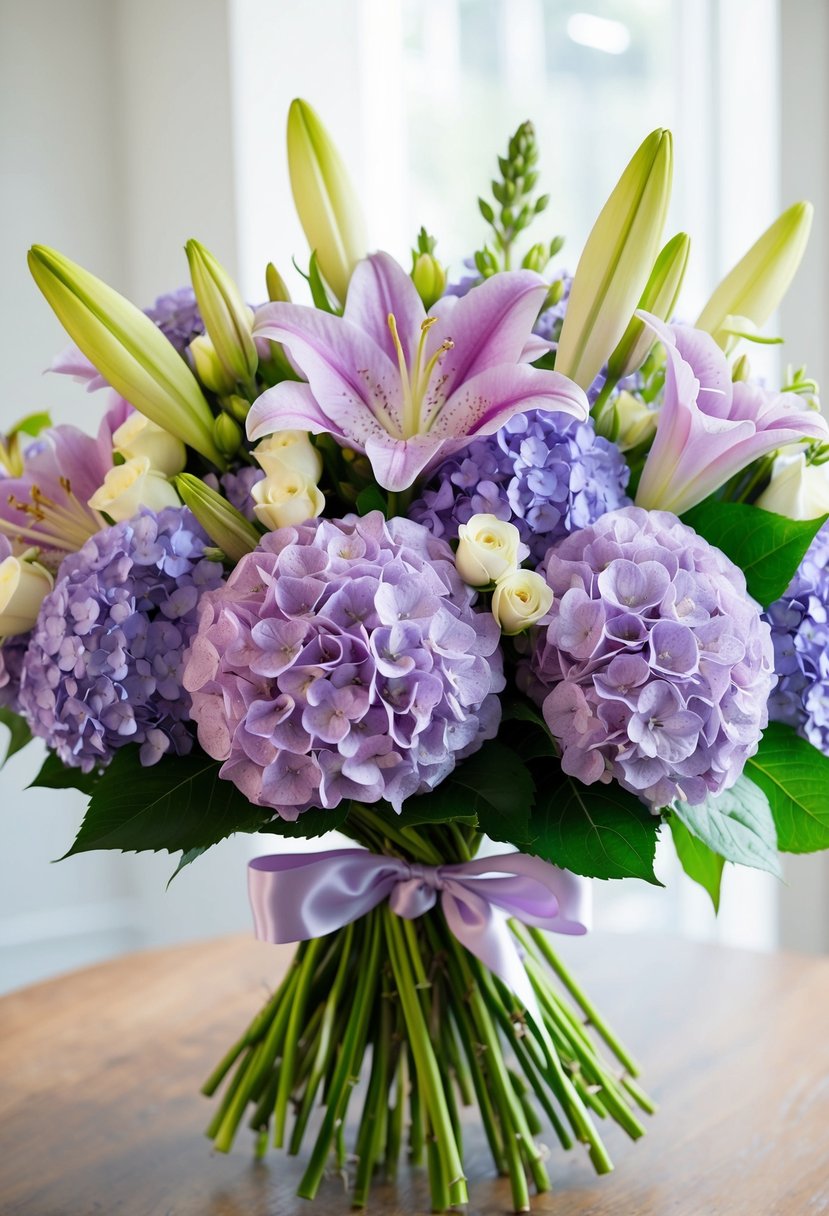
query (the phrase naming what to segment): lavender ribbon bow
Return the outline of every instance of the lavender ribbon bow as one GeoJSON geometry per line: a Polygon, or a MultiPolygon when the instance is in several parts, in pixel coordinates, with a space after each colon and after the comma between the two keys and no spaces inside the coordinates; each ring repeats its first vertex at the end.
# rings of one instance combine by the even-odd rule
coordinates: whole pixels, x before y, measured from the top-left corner
{"type": "Polygon", "coordinates": [[[442,910],[452,934],[493,972],[499,976],[532,1013],[536,1011],[534,993],[507,921],[512,916],[527,924],[563,934],[579,935],[587,932],[589,888],[585,881],[540,859],[518,853],[479,858],[470,862],[432,867],[412,863],[360,849],[337,849],[318,854],[270,855],[249,862],[249,892],[257,938],[273,943],[288,943],[326,935],[359,918],[385,900],[396,914],[414,920],[434,906],[440,893],[442,910]]]}

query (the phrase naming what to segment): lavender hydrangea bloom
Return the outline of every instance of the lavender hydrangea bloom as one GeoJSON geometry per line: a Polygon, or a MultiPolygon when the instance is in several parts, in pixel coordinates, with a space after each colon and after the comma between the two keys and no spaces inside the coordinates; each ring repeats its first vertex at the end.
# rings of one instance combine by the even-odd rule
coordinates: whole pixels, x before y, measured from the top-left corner
{"type": "Polygon", "coordinates": [[[536,563],[541,562],[550,546],[574,530],[588,526],[606,512],[629,503],[625,491],[630,471],[616,445],[597,435],[590,421],[580,422],[565,414],[538,411],[513,417],[496,434],[473,442],[465,451],[444,463],[409,512],[410,517],[427,526],[437,536],[456,539],[459,527],[477,513],[489,513],[518,527],[522,542],[528,546],[536,563]]]}
{"type": "Polygon", "coordinates": [[[414,522],[373,514],[313,522],[268,533],[255,551],[241,560],[223,589],[204,598],[184,677],[202,747],[224,763],[220,775],[233,781],[252,803],[273,808],[283,819],[294,819],[309,807],[335,808],[344,798],[370,802],[386,798],[398,811],[405,798],[436,786],[461,758],[495,735],[501,715],[497,693],[504,684],[497,626],[490,613],[473,609],[474,594],[458,578],[450,548],[414,522]]]}
{"type": "Polygon", "coordinates": [[[29,641],[29,633],[5,638],[0,646],[0,707],[8,709],[16,713],[20,712],[19,701],[19,691],[24,657],[29,641]]]}
{"type": "Polygon", "coordinates": [[[694,805],[734,783],[757,746],[768,717],[767,701],[775,678],[770,628],[747,593],[744,575],[726,557],[671,514],[629,507],[605,515],[595,524],[567,538],[547,554],[545,574],[556,596],[551,612],[537,631],[531,655],[519,671],[519,683],[543,708],[544,719],[562,747],[562,768],[587,784],[614,779],[656,809],[678,797],[694,805]]]}
{"type": "Polygon", "coordinates": [[[213,474],[207,474],[203,479],[211,488],[222,493],[227,500],[251,522],[256,522],[255,506],[251,491],[254,485],[265,477],[263,469],[258,466],[242,466],[236,471],[223,474],[220,478],[213,474]]]}
{"type": "Polygon", "coordinates": [[[769,703],[770,718],[789,724],[824,754],[829,755],[829,525],[825,525],[818,533],[784,595],[767,609],[766,618],[770,624],[775,655],[775,666],[779,679],[769,703]]]}
{"type": "Polygon", "coordinates": [[[171,507],[156,515],[146,509],[136,518],[97,533],[61,564],[55,586],[44,601],[23,662],[20,704],[33,732],[56,750],[63,764],[89,770],[107,763],[120,746],[139,743],[141,764],[152,765],[168,750],[185,755],[190,749],[189,702],[181,686],[184,652],[196,627],[198,602],[203,592],[217,588],[224,574],[220,565],[202,557],[208,538],[188,509],[171,507]]]}
{"type": "Polygon", "coordinates": [[[158,297],[152,307],[145,310],[146,314],[158,327],[180,354],[183,354],[193,339],[204,332],[205,328],[192,286],[183,286],[171,292],[158,297]]]}

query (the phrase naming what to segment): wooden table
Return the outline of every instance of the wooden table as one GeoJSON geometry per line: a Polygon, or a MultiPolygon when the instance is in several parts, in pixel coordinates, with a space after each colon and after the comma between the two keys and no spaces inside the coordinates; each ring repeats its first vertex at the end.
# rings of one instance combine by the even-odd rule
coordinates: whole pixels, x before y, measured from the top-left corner
{"type": "MultiPolygon", "coordinates": [[[[244,1133],[230,1157],[213,1154],[201,1133],[212,1108],[198,1093],[200,1081],[255,1009],[287,959],[287,950],[235,938],[124,958],[21,991],[0,1000],[0,1212],[5,1216],[328,1216],[350,1209],[339,1178],[329,1177],[313,1204],[293,1198],[301,1167],[273,1151],[264,1162],[254,1162],[244,1133]]],[[[617,1165],[616,1173],[597,1180],[582,1153],[550,1149],[555,1191],[536,1200],[536,1211],[564,1216],[814,1216],[829,1212],[829,960],[757,955],[672,941],[593,937],[564,944],[568,957],[646,1067],[645,1084],[663,1105],[644,1140],[632,1145],[611,1126],[606,1138],[617,1165]]],[[[469,1131],[470,1214],[492,1216],[509,1211],[508,1190],[493,1174],[481,1139],[469,1131]]],[[[396,1192],[379,1185],[372,1194],[371,1212],[415,1214],[429,1210],[425,1178],[403,1171],[396,1192]]]]}

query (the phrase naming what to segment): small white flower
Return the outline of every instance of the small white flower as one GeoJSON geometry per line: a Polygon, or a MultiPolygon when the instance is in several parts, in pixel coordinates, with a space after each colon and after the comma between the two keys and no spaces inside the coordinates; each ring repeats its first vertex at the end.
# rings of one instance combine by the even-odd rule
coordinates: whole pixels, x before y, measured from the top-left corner
{"type": "Polygon", "coordinates": [[[256,515],[261,523],[271,530],[298,524],[319,516],[324,509],[325,500],[315,481],[298,471],[283,467],[276,467],[264,479],[253,486],[251,491],[256,515]]]}
{"type": "Polygon", "coordinates": [[[0,563],[0,636],[5,637],[28,632],[35,624],[42,601],[53,585],[53,578],[46,569],[37,563],[23,560],[10,555],[0,563]]]}
{"type": "Polygon", "coordinates": [[[286,430],[273,433],[260,442],[253,451],[253,455],[265,472],[269,475],[281,469],[287,469],[300,473],[316,483],[322,474],[323,466],[319,450],[312,444],[307,432],[299,430],[286,430]]]}
{"type": "Polygon", "coordinates": [[[140,455],[108,470],[103,484],[87,502],[93,510],[104,512],[117,523],[130,519],[138,513],[142,506],[158,512],[167,507],[179,506],[180,502],[176,491],[163,474],[153,469],[148,457],[140,455]]]}
{"type": "Polygon", "coordinates": [[[526,551],[521,544],[518,529],[511,523],[500,520],[492,514],[476,514],[465,524],[459,526],[459,544],[455,557],[456,568],[461,578],[471,586],[485,586],[518,569],[519,563],[526,551]]]}
{"type": "Polygon", "coordinates": [[[795,453],[783,453],[775,460],[770,483],[757,500],[756,505],[765,510],[796,520],[810,520],[829,513],[829,463],[819,464],[807,464],[805,454],[802,450],[795,453]]]}
{"type": "Polygon", "coordinates": [[[533,625],[549,611],[553,602],[553,592],[543,577],[535,571],[518,570],[507,575],[497,583],[492,600],[492,611],[503,632],[508,635],[517,634],[533,625]]]}
{"type": "Polygon", "coordinates": [[[113,448],[127,460],[147,456],[152,468],[167,477],[175,476],[183,470],[187,459],[185,446],[182,441],[136,411],[113,433],[113,448]]]}

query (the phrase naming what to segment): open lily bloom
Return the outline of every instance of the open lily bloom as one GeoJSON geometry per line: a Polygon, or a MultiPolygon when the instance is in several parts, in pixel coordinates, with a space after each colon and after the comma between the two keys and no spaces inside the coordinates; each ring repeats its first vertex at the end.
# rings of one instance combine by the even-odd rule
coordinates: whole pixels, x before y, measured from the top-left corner
{"type": "Polygon", "coordinates": [[[440,299],[428,315],[408,274],[388,254],[378,252],[359,264],[351,280],[342,318],[291,303],[272,303],[257,312],[254,333],[284,345],[309,382],[284,382],[262,394],[248,414],[248,435],[252,441],[285,428],[332,434],[346,446],[366,453],[379,484],[389,491],[404,491],[427,469],[468,444],[475,437],[493,433],[516,413],[535,409],[558,410],[584,420],[589,410],[584,392],[565,376],[528,365],[543,350],[531,331],[548,289],[541,276],[526,270],[495,275],[461,299],[440,299]]]}
{"type": "Polygon", "coordinates": [[[636,498],[636,505],[680,514],[697,504],[756,459],[786,445],[806,439],[829,441],[829,428],[824,418],[793,393],[775,393],[746,382],[732,382],[729,362],[709,333],[689,327],[667,325],[644,311],[640,314],[664,344],[667,358],[664,400],[659,416],[656,435],[643,470],[636,498]]]}

